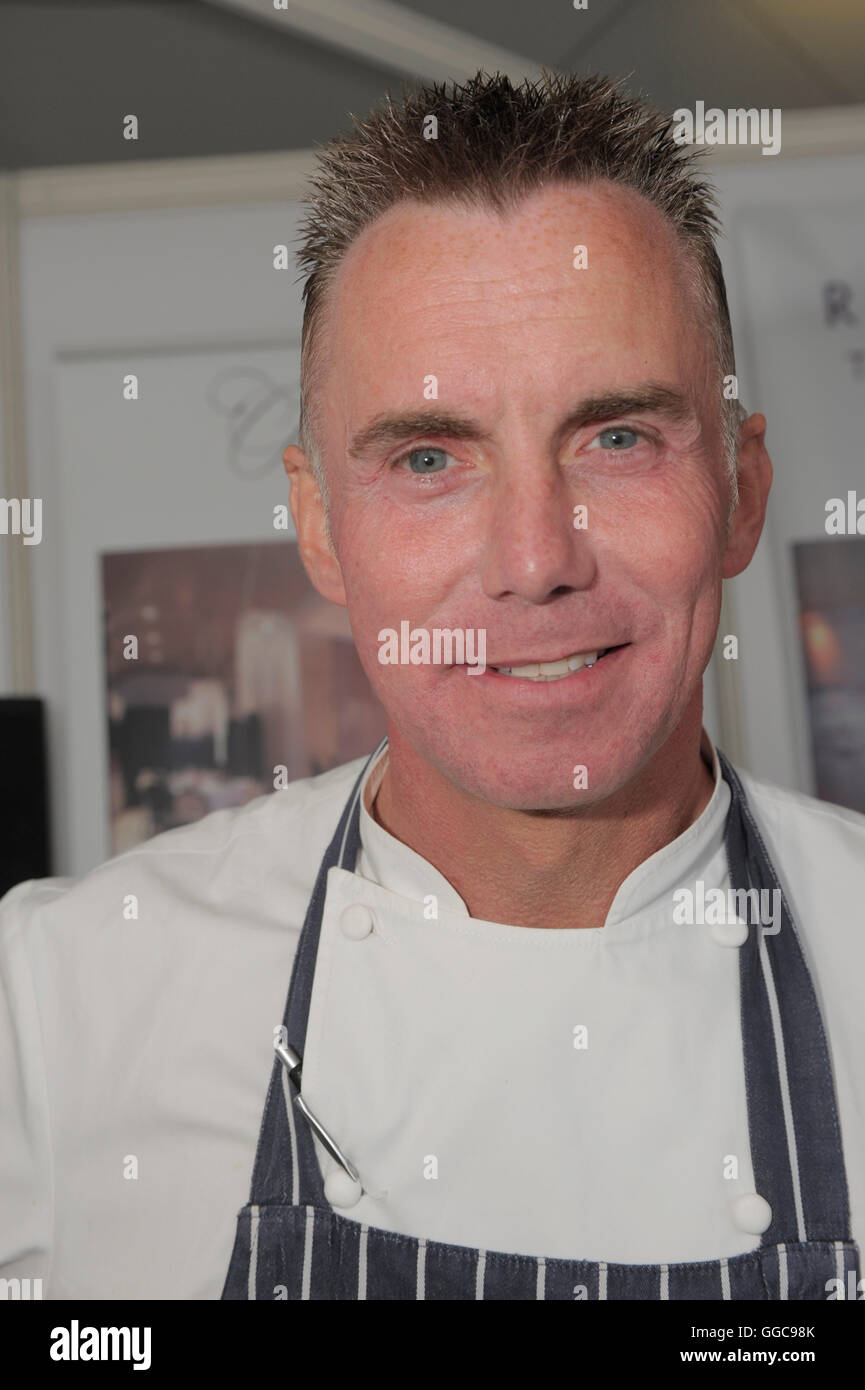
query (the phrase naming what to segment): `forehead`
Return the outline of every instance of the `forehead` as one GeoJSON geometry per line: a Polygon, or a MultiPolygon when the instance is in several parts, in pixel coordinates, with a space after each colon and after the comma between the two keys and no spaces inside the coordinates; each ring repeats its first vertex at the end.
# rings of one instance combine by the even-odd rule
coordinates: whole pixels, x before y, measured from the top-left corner
{"type": "Polygon", "coordinates": [[[557,185],[529,194],[504,216],[490,209],[451,204],[400,202],[364,231],[347,252],[330,289],[326,332],[331,369],[329,400],[355,418],[360,408],[389,394],[417,394],[424,375],[441,373],[482,395],[494,392],[516,373],[525,385],[538,367],[538,386],[555,386],[558,373],[572,381],[575,369],[588,374],[587,386],[609,385],[611,372],[657,375],[660,367],[683,380],[694,375],[697,360],[704,357],[706,326],[696,311],[693,266],[673,228],[658,210],[633,190],[604,182],[585,186],[557,185]],[[575,268],[575,248],[586,247],[587,268],[575,268]]]}

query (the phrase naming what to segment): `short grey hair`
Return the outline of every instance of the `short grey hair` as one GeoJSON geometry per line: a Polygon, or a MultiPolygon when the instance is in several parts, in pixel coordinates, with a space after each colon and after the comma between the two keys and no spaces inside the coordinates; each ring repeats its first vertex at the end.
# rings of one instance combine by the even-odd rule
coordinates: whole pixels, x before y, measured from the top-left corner
{"type": "Polygon", "coordinates": [[[725,283],[714,240],[721,230],[716,193],[696,165],[704,149],[684,146],[674,138],[674,118],[621,90],[622,83],[602,75],[580,76],[544,71],[541,78],[514,86],[506,75],[480,73],[463,84],[433,83],[403,94],[398,103],[388,94],[382,107],[362,119],[352,117],[353,131],[335,137],[319,153],[298,256],[304,283],[299,442],[312,464],[327,509],[327,492],[319,444],[321,403],[315,388],[322,355],[321,324],[326,293],[349,247],[365,229],[399,202],[454,203],[508,213],[527,195],[549,184],[605,181],[631,188],[652,203],[673,227],[691,262],[694,284],[713,331],[714,359],[719,378],[721,433],[731,481],[731,516],[738,500],[736,469],[740,423],[747,412],[721,392],[721,379],[735,376],[735,357],[725,283]],[[438,138],[424,139],[423,130],[430,117],[436,117],[438,138]]]}

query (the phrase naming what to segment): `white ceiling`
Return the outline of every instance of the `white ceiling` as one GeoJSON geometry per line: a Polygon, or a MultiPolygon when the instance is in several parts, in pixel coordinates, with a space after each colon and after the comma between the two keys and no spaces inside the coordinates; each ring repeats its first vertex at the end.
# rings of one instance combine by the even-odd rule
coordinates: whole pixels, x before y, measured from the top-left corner
{"type": "Polygon", "coordinates": [[[548,67],[622,75],[661,107],[750,105],[797,109],[865,103],[865,0],[588,0],[588,10],[576,10],[571,0],[279,0],[281,10],[270,0],[0,0],[0,167],[9,169],[305,148],[327,139],[345,124],[347,111],[364,112],[388,89],[399,91],[402,80],[461,78],[481,67],[500,68],[517,77],[548,67]],[[140,139],[134,148],[120,138],[122,116],[131,111],[139,117],[140,139]]]}

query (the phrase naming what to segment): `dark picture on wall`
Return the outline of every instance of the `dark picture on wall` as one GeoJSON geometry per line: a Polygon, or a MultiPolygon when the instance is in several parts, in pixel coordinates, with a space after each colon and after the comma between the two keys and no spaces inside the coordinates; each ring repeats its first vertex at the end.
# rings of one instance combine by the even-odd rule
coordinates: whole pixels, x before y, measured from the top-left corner
{"type": "Polygon", "coordinates": [[[817,798],[865,813],[865,538],[839,538],[793,545],[808,688],[808,704],[817,798]]]}
{"type": "Polygon", "coordinates": [[[102,555],[102,573],[110,776],[112,853],[118,853],[164,830],[198,819],[216,809],[241,805],[295,779],[315,775],[370,751],[384,734],[384,718],[357,657],[345,610],[322,600],[311,587],[294,544],[273,542],[102,555]]]}

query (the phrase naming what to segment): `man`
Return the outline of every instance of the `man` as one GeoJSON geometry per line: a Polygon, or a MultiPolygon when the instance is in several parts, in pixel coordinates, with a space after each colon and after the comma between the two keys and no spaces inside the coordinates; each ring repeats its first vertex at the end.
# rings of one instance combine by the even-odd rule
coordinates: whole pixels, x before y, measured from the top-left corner
{"type": "Polygon", "coordinates": [[[460,89],[429,88],[372,116],[324,152],[306,226],[302,445],[284,453],[300,550],[315,588],[348,610],[361,659],[388,715],[388,744],[374,756],[141,845],[80,881],[20,884],[3,903],[12,1116],[3,1133],[2,1273],[45,1280],[47,1297],[819,1299],[846,1291],[865,1229],[865,1106],[861,1018],[850,982],[865,956],[853,913],[863,881],[865,818],[737,775],[701,729],[701,679],[715,640],[723,580],[745,569],[760,538],[771,477],[761,414],[746,416],[722,389],[735,366],[710,193],[664,118],[601,79],[547,78],[536,87],[480,76],[460,89]]]}

